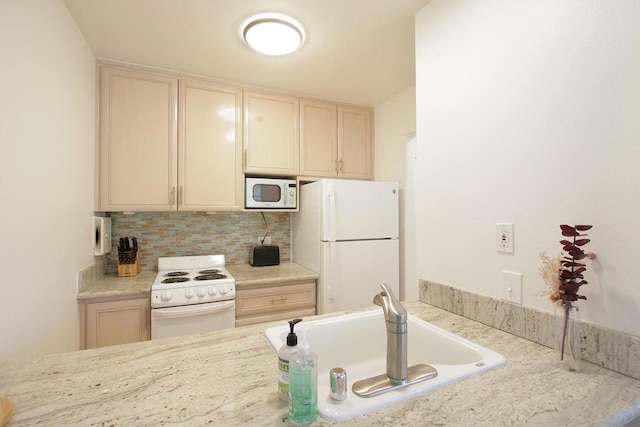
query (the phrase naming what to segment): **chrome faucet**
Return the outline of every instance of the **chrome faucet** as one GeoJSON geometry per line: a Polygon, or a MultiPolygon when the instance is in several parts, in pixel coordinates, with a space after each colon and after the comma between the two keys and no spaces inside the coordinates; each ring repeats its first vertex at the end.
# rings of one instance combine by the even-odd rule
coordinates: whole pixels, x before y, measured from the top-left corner
{"type": "Polygon", "coordinates": [[[400,303],[386,284],[381,284],[382,291],[374,296],[373,303],[382,307],[384,314],[387,332],[386,371],[386,375],[393,384],[401,384],[405,382],[407,378],[407,312],[403,305],[400,303]]]}
{"type": "Polygon", "coordinates": [[[352,391],[360,397],[370,397],[435,377],[438,373],[431,365],[419,364],[408,367],[407,332],[407,311],[386,284],[381,284],[382,291],[374,296],[373,303],[382,307],[385,319],[387,334],[386,367],[386,373],[369,378],[363,379],[353,384],[352,391]]]}

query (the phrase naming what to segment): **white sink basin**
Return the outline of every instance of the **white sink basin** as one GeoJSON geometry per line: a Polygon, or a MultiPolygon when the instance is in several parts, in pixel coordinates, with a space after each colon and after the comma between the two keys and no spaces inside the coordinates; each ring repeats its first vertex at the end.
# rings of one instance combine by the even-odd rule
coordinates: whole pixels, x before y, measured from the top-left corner
{"type": "MultiPolygon", "coordinates": [[[[386,373],[386,328],[382,310],[368,312],[352,314],[300,323],[295,328],[300,338],[305,337],[318,361],[318,410],[321,417],[330,421],[343,421],[423,394],[430,391],[505,365],[506,359],[499,354],[413,316],[408,315],[408,365],[425,364],[433,366],[439,374],[434,378],[376,396],[364,398],[355,395],[350,388],[357,381],[386,373]],[[341,403],[329,399],[329,372],[334,366],[346,369],[349,390],[347,399],[341,403]]],[[[289,326],[269,328],[265,333],[272,347],[277,351],[286,340],[289,326]]]]}

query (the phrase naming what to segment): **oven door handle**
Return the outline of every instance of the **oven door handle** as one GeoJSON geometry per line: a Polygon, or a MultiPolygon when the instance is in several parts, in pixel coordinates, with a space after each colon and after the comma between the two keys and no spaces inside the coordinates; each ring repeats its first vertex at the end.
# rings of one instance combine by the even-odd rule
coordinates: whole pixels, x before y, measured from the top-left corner
{"type": "Polygon", "coordinates": [[[228,301],[211,303],[207,303],[195,305],[177,307],[152,309],[152,316],[156,318],[172,318],[189,317],[202,315],[234,309],[235,303],[234,299],[228,301]]]}

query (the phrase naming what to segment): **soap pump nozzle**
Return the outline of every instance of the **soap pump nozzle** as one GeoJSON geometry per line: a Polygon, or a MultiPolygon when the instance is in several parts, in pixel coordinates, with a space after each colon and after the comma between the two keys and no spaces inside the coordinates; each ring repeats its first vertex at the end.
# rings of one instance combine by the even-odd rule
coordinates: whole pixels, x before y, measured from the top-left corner
{"type": "Polygon", "coordinates": [[[297,346],[298,339],[297,336],[294,331],[294,326],[298,323],[302,321],[302,319],[294,319],[289,321],[290,328],[290,332],[287,336],[287,346],[297,346]]]}

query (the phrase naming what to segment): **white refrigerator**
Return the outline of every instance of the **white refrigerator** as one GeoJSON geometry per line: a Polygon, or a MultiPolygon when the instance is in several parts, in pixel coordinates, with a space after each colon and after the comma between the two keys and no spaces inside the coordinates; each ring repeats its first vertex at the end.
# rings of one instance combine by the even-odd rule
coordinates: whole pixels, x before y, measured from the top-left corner
{"type": "Polygon", "coordinates": [[[399,299],[399,203],[398,184],[393,182],[382,182],[324,179],[300,186],[300,201],[299,212],[292,213],[292,261],[301,265],[319,274],[317,290],[317,313],[321,314],[373,306],[373,297],[381,291],[380,284],[386,283],[399,299]]]}

